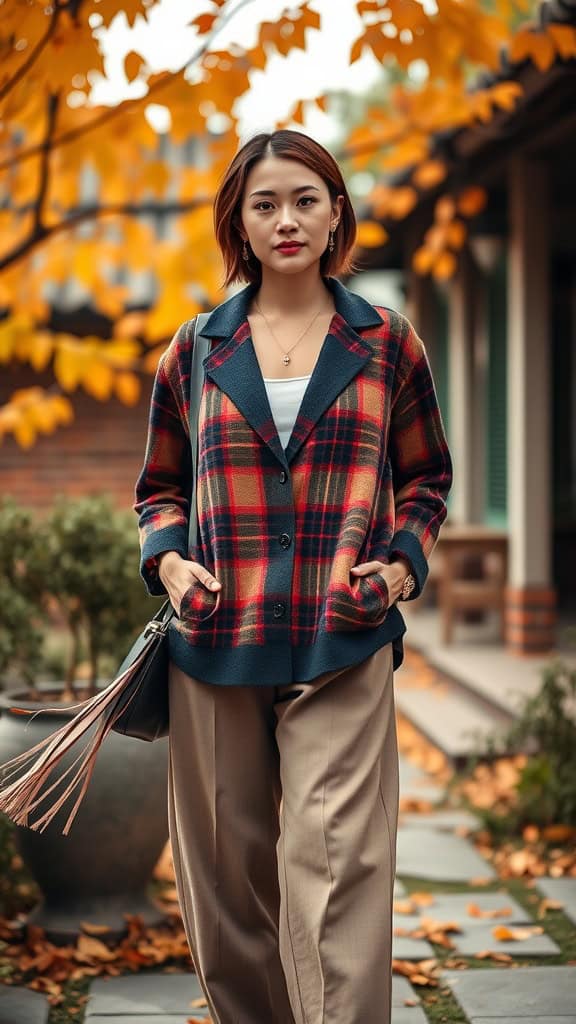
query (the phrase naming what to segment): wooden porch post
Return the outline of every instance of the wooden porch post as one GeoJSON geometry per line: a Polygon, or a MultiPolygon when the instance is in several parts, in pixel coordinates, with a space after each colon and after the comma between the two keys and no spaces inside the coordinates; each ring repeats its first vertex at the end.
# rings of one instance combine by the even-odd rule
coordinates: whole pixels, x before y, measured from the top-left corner
{"type": "Polygon", "coordinates": [[[508,505],[510,541],[509,576],[506,597],[506,644],[512,652],[520,654],[547,652],[553,646],[555,637],[555,594],[551,577],[551,523],[550,380],[549,213],[547,170],[544,165],[520,156],[512,158],[509,171],[508,193],[510,234],[508,256],[508,505]]]}

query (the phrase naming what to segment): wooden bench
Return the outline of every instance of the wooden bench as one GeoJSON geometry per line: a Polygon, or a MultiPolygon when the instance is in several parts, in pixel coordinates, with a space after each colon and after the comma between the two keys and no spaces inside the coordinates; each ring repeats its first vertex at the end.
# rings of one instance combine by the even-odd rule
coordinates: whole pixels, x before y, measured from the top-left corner
{"type": "Polygon", "coordinates": [[[478,524],[444,524],[433,554],[437,553],[441,560],[438,570],[438,602],[441,618],[442,642],[447,645],[452,643],[454,624],[460,613],[470,611],[498,611],[499,639],[504,643],[505,635],[504,623],[505,593],[508,571],[508,535],[506,531],[478,524]]]}

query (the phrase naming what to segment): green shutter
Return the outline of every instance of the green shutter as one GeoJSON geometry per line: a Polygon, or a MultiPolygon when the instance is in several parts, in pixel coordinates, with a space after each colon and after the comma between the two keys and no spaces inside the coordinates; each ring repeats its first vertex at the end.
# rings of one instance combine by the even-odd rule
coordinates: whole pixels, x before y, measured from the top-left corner
{"type": "Polygon", "coordinates": [[[500,527],[507,527],[507,271],[505,252],[488,278],[486,292],[487,303],[488,355],[486,408],[486,497],[485,520],[487,524],[500,527]]]}

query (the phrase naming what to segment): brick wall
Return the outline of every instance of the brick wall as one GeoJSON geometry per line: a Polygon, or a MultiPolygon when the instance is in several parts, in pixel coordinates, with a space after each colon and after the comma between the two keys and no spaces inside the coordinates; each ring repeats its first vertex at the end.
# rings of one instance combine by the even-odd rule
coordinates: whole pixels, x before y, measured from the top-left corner
{"type": "MultiPolygon", "coordinates": [[[[134,486],[143,463],[152,381],[152,376],[145,378],[139,403],[132,407],[124,406],[114,398],[107,402],[99,402],[79,389],[69,396],[76,416],[70,425],[58,427],[53,435],[40,435],[33,446],[26,450],[21,448],[11,436],[5,437],[0,444],[0,492],[26,504],[41,509],[50,504],[57,492],[72,496],[88,495],[102,491],[109,492],[120,507],[131,507],[134,497],[134,486]]],[[[4,404],[15,389],[33,386],[49,386],[53,381],[49,374],[36,374],[28,367],[0,367],[0,404],[4,404]]]]}

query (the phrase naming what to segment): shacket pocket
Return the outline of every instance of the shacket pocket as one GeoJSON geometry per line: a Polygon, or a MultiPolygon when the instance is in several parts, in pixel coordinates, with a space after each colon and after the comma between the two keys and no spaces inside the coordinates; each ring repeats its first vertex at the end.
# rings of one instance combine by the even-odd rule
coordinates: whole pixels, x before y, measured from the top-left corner
{"type": "Polygon", "coordinates": [[[203,622],[209,619],[218,609],[220,602],[221,591],[209,591],[200,581],[196,580],[187,588],[182,597],[178,617],[181,621],[192,620],[198,622],[203,622]]]}
{"type": "Polygon", "coordinates": [[[327,628],[335,630],[355,630],[380,625],[386,617],[390,606],[388,585],[379,571],[357,579],[349,586],[340,585],[328,590],[325,615],[327,628]]]}

